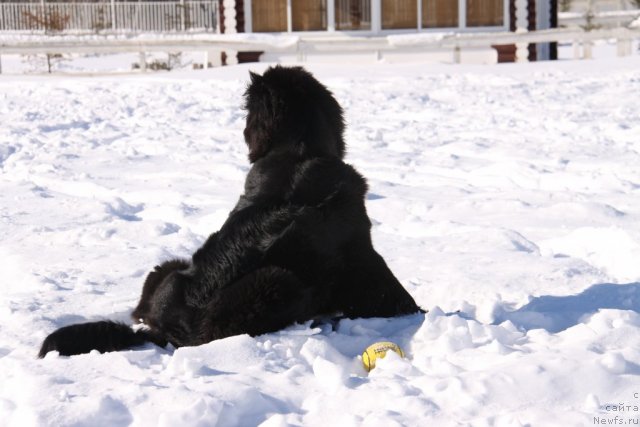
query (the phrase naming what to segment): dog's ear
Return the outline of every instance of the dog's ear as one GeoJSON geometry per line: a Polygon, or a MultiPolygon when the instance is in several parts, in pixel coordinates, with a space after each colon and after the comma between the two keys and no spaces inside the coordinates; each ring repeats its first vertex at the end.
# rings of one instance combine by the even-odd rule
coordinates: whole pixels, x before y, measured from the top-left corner
{"type": "Polygon", "coordinates": [[[258,83],[262,80],[262,76],[251,71],[249,71],[251,83],[254,84],[258,83]]]}
{"type": "Polygon", "coordinates": [[[159,286],[166,277],[173,272],[188,269],[191,265],[189,261],[178,259],[173,260],[168,260],[157,266],[147,276],[143,285],[142,293],[138,305],[133,311],[131,315],[134,321],[138,322],[146,317],[150,309],[150,303],[154,296],[159,286]]]}
{"type": "Polygon", "coordinates": [[[244,131],[245,141],[249,149],[249,159],[252,164],[265,155],[271,148],[273,140],[277,138],[276,133],[280,123],[279,111],[282,104],[274,90],[267,85],[263,76],[250,72],[250,82],[244,94],[245,99],[245,103],[244,107],[247,112],[246,125],[244,131]]]}

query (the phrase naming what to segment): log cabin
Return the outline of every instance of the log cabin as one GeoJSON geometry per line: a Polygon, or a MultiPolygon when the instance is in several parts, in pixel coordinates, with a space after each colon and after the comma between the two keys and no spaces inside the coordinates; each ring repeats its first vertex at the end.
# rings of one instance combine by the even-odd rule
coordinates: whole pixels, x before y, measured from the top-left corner
{"type": "MultiPolygon", "coordinates": [[[[267,33],[276,34],[289,33],[318,35],[325,34],[347,34],[357,36],[381,36],[393,34],[421,33],[428,32],[438,33],[506,31],[529,31],[557,27],[558,0],[219,0],[220,25],[222,33],[267,33]]],[[[557,59],[557,47],[552,43],[529,45],[529,61],[557,59]]],[[[493,46],[497,62],[514,62],[516,49],[514,45],[493,46]]],[[[238,52],[237,62],[249,62],[261,60],[280,60],[277,56],[269,56],[259,52],[238,52]]]]}

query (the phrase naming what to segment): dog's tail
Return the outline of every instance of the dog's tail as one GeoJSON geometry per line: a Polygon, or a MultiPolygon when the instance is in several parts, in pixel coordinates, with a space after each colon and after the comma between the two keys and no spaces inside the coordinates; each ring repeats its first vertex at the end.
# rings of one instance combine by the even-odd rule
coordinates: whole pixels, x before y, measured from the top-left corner
{"type": "Polygon", "coordinates": [[[67,356],[88,353],[93,350],[101,352],[106,352],[122,350],[141,345],[148,342],[164,347],[168,343],[151,332],[146,330],[140,330],[134,331],[131,327],[124,324],[110,321],[100,321],[96,322],[72,325],[61,328],[52,333],[45,339],[37,357],[42,358],[50,351],[58,351],[60,355],[67,356]]]}

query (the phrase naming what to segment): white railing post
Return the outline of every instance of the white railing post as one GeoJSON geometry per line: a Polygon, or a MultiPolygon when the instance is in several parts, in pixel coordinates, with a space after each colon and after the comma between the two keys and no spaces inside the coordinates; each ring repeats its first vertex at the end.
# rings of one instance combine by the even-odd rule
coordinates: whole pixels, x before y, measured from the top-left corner
{"type": "MultiPolygon", "coordinates": [[[[467,4],[466,6],[467,0],[458,0],[458,28],[466,28],[466,10],[467,4]]],[[[463,51],[459,45],[455,45],[453,53],[453,60],[455,64],[460,64],[462,59],[461,51],[463,51]]]]}
{"type": "Polygon", "coordinates": [[[583,43],[583,59],[592,59],[593,57],[592,51],[593,43],[589,40],[585,40],[583,43]]]}
{"type": "Polygon", "coordinates": [[[181,18],[181,31],[186,31],[186,15],[185,2],[184,0],[180,0],[181,18]]]}
{"type": "Polygon", "coordinates": [[[616,40],[617,56],[620,57],[626,56],[626,40],[620,37],[619,36],[616,40]]]}
{"type": "Polygon", "coordinates": [[[633,44],[632,39],[628,38],[624,38],[626,39],[623,39],[624,47],[624,56],[631,56],[632,54],[633,48],[633,44]]]}
{"type": "Polygon", "coordinates": [[[577,39],[573,41],[573,59],[581,59],[581,44],[580,40],[577,39]]]}
{"type": "MultiPolygon", "coordinates": [[[[528,19],[527,0],[516,0],[515,4],[516,24],[516,33],[524,33],[528,32],[528,19]]],[[[516,43],[516,62],[528,62],[528,43],[516,43]]]]}
{"type": "Polygon", "coordinates": [[[46,21],[45,1],[46,0],[40,0],[41,11],[41,15],[40,16],[43,24],[41,24],[43,27],[44,32],[45,30],[45,34],[49,32],[44,24],[46,21]]]}
{"type": "Polygon", "coordinates": [[[292,9],[291,0],[287,0],[287,32],[292,32],[293,28],[292,27],[292,9]]]}
{"type": "MultiPolygon", "coordinates": [[[[224,10],[224,14],[225,34],[233,34],[237,33],[236,25],[237,27],[235,4],[235,0],[223,0],[224,10]]],[[[237,51],[229,49],[226,49],[226,65],[234,65],[238,63],[237,55],[237,51]]]]}
{"type": "Polygon", "coordinates": [[[617,56],[621,57],[628,56],[632,54],[632,39],[626,34],[624,30],[620,29],[617,32],[616,40],[617,48],[617,56]]]}
{"type": "Polygon", "coordinates": [[[244,29],[246,33],[251,33],[252,31],[252,15],[251,4],[249,0],[244,0],[244,17],[245,27],[244,29]]]}
{"type": "Polygon", "coordinates": [[[382,25],[381,8],[381,0],[371,0],[371,28],[372,32],[376,34],[380,33],[382,25]]]}
{"type": "Polygon", "coordinates": [[[331,32],[335,31],[335,0],[327,0],[327,15],[328,13],[327,19],[327,29],[330,33],[331,32]]]}
{"type": "Polygon", "coordinates": [[[235,5],[235,0],[223,0],[224,10],[224,25],[226,34],[233,34],[237,33],[236,27],[237,25],[235,5]]]}
{"type": "Polygon", "coordinates": [[[111,0],[110,5],[111,9],[112,27],[112,31],[114,31],[115,32],[117,28],[116,21],[116,13],[115,0],[111,0]]]}

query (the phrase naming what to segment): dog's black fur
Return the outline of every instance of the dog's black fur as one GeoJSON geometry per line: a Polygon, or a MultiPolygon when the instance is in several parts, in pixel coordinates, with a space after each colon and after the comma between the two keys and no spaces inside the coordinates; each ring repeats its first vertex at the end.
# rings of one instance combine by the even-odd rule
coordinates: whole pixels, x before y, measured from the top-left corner
{"type": "Polygon", "coordinates": [[[347,317],[388,317],[418,312],[419,308],[372,246],[370,234],[371,223],[365,209],[366,181],[354,168],[343,162],[345,147],[342,109],[329,91],[309,73],[298,67],[288,68],[276,66],[268,69],[262,76],[251,73],[251,82],[245,94],[247,117],[244,135],[253,165],[245,181],[245,191],[219,231],[211,235],[190,260],[174,260],[163,263],[147,276],[140,301],[132,315],[134,319],[147,325],[150,329],[134,331],[125,325],[109,322],[98,322],[64,327],[46,338],[39,357],[54,349],[65,355],[84,353],[91,350],[110,351],[127,348],[149,341],[162,346],[169,342],[175,346],[197,345],[236,334],[257,335],[278,330],[291,324],[338,313],[347,317]]]}

